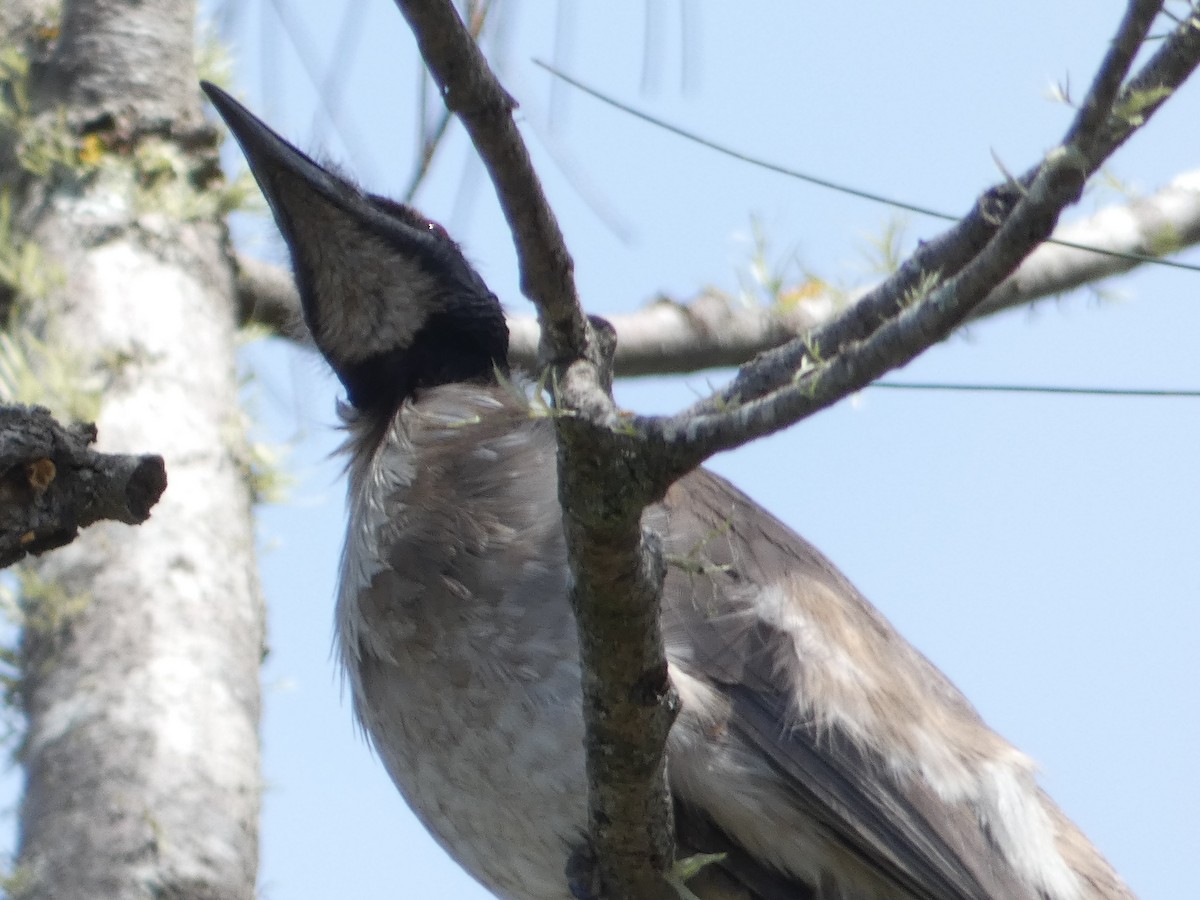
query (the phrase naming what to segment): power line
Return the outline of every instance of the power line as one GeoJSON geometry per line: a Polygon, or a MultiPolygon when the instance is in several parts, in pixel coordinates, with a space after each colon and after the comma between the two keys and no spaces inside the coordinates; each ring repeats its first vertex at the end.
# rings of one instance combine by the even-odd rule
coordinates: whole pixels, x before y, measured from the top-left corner
{"type": "MultiPolygon", "coordinates": [[[[744,163],[817,186],[888,206],[946,221],[956,222],[961,218],[948,213],[801,172],[761,158],[752,156],[694,133],[622,102],[573,78],[541,60],[534,59],[534,63],[559,79],[597,100],[656,127],[744,163]]],[[[1200,265],[1136,253],[1101,248],[1048,237],[1044,243],[1049,243],[1143,264],[1163,266],[1200,272],[1200,265]]]]}
{"type": "Polygon", "coordinates": [[[1150,389],[1100,388],[1032,385],[976,384],[916,382],[875,381],[867,387],[874,388],[905,390],[953,392],[982,392],[1098,396],[1102,397],[1177,398],[1200,399],[1200,390],[1150,389]]]}

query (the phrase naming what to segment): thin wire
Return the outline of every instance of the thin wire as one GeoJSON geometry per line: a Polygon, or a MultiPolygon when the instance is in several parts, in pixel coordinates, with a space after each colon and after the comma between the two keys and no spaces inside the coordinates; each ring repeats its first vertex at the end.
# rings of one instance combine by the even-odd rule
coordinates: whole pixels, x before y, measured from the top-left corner
{"type": "MultiPolygon", "coordinates": [[[[352,122],[343,115],[344,106],[332,105],[322,89],[325,79],[319,71],[316,46],[295,11],[282,0],[270,0],[271,6],[317,95],[317,100],[351,157],[359,161],[362,167],[371,171],[378,171],[367,145],[360,137],[352,122]]],[[[276,67],[266,66],[263,71],[273,73],[276,67]]]]}
{"type": "MultiPolygon", "coordinates": [[[[568,58],[573,51],[574,39],[576,32],[576,8],[573,0],[558,0],[555,11],[553,55],[556,63],[568,58]]],[[[561,131],[565,125],[569,100],[568,91],[559,89],[562,85],[552,82],[549,105],[548,128],[551,133],[561,131]]]]}
{"type": "Polygon", "coordinates": [[[867,387],[874,388],[927,391],[1021,393],[1060,395],[1076,395],[1110,397],[1147,397],[1200,399],[1200,390],[1147,389],[1098,388],[1027,385],[1002,385],[912,382],[876,381],[867,387]]]}
{"type": "Polygon", "coordinates": [[[753,157],[713,141],[625,104],[594,89],[556,69],[543,61],[534,59],[534,63],[554,76],[586,94],[631,116],[712,150],[742,162],[802,181],[861,198],[947,221],[956,221],[960,218],[936,210],[856,188],[816,176],[809,175],[757,157],[753,157]]]}
{"type": "MultiPolygon", "coordinates": [[[[706,138],[621,102],[569,76],[543,61],[534,59],[534,63],[554,76],[597,100],[656,127],[734,159],[781,175],[852,196],[945,221],[957,222],[960,217],[937,210],[804,173],[761,158],[751,156],[706,138]]],[[[1141,254],[1101,248],[1050,238],[1044,242],[1144,264],[1157,265],[1200,272],[1200,265],[1141,254]]]]}
{"type": "Polygon", "coordinates": [[[360,56],[356,48],[361,40],[366,17],[363,13],[365,6],[346,5],[337,29],[331,61],[317,90],[323,99],[323,106],[319,106],[314,113],[311,129],[315,137],[322,137],[321,130],[324,121],[334,122],[327,109],[341,109],[342,97],[354,61],[360,56]]]}

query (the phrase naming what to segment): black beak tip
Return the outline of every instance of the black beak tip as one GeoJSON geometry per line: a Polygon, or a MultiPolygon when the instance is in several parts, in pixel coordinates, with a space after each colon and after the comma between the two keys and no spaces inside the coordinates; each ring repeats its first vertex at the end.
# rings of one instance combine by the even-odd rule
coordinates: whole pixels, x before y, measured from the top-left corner
{"type": "Polygon", "coordinates": [[[212,103],[220,112],[232,99],[225,91],[209,81],[201,80],[199,83],[201,89],[212,103]]]}
{"type": "Polygon", "coordinates": [[[282,226],[281,213],[298,193],[320,196],[336,205],[342,205],[357,194],[346,182],[329,172],[259,119],[240,102],[224,90],[207,81],[200,81],[200,86],[242,150],[250,169],[282,226]]]}
{"type": "Polygon", "coordinates": [[[263,183],[262,174],[287,169],[308,182],[317,190],[325,188],[328,177],[322,168],[265,124],[240,102],[223,89],[207,81],[200,81],[200,86],[242,149],[252,170],[266,192],[269,186],[263,183]]]}
{"type": "Polygon", "coordinates": [[[233,131],[237,132],[236,125],[245,119],[255,121],[254,118],[244,106],[223,89],[208,81],[200,80],[199,85],[220,116],[233,131]]]}
{"type": "Polygon", "coordinates": [[[207,81],[200,81],[200,86],[232,135],[241,147],[253,172],[257,176],[280,167],[297,168],[303,155],[261,121],[241,103],[223,89],[207,81]]]}

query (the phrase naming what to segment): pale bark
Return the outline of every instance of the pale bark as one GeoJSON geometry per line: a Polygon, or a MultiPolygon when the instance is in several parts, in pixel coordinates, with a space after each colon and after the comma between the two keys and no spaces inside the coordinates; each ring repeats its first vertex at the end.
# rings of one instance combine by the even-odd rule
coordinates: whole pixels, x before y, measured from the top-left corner
{"type": "MultiPolygon", "coordinates": [[[[710,288],[689,299],[660,296],[638,311],[609,317],[618,339],[613,371],[619,377],[682,373],[739,365],[818,326],[866,294],[866,286],[842,292],[797,285],[780,292],[802,297],[794,302],[767,306],[710,288]]],[[[1106,253],[1050,243],[1042,245],[973,312],[972,318],[980,318],[1070,291],[1148,264],[1136,258],[1178,252],[1200,243],[1200,169],[1180,174],[1165,187],[1149,196],[1110,206],[1058,229],[1053,238],[1106,253]]],[[[238,293],[242,319],[267,326],[278,334],[302,340],[298,297],[290,273],[242,254],[238,256],[238,293]]],[[[511,362],[527,370],[534,371],[540,335],[537,320],[528,315],[511,315],[509,319],[511,362]]]]}
{"type": "Polygon", "coordinates": [[[171,483],[149,522],[137,528],[103,523],[37,564],[38,581],[51,583],[69,615],[31,617],[23,633],[21,698],[29,723],[21,753],[27,785],[21,806],[18,878],[22,896],[59,900],[159,898],[249,898],[254,895],[260,791],[258,668],[264,645],[264,613],[256,572],[246,445],[238,403],[234,357],[235,295],[223,228],[214,221],[152,209],[133,161],[139,150],[160,139],[185,162],[180,177],[201,186],[216,170],[213,130],[202,120],[193,66],[194,4],[175,0],[78,0],[65,4],[59,41],[33,70],[34,97],[46,116],[62,109],[74,137],[93,132],[101,141],[108,163],[79,177],[59,172],[45,180],[18,178],[26,187],[19,225],[62,273],[62,286],[29,306],[27,321],[105,382],[98,425],[101,450],[158,452],[165,460],[171,483]]]}

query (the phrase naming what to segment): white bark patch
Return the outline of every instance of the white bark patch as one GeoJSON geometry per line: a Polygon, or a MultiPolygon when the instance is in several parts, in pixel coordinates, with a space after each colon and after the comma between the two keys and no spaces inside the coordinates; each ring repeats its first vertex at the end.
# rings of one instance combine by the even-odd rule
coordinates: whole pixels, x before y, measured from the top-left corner
{"type": "Polygon", "coordinates": [[[100,193],[77,203],[60,198],[37,235],[65,269],[68,283],[35,316],[105,385],[98,423],[100,447],[109,451],[161,453],[166,463],[169,487],[144,526],[100,525],[40,562],[41,573],[91,601],[69,628],[69,640],[49,640],[30,709],[27,793],[22,815],[24,856],[44,896],[133,896],[132,890],[250,898],[257,868],[259,667],[265,617],[258,586],[233,354],[233,288],[214,225],[175,223],[167,241],[128,225],[102,243],[91,229],[98,215],[117,215],[122,204],[100,193]]]}

